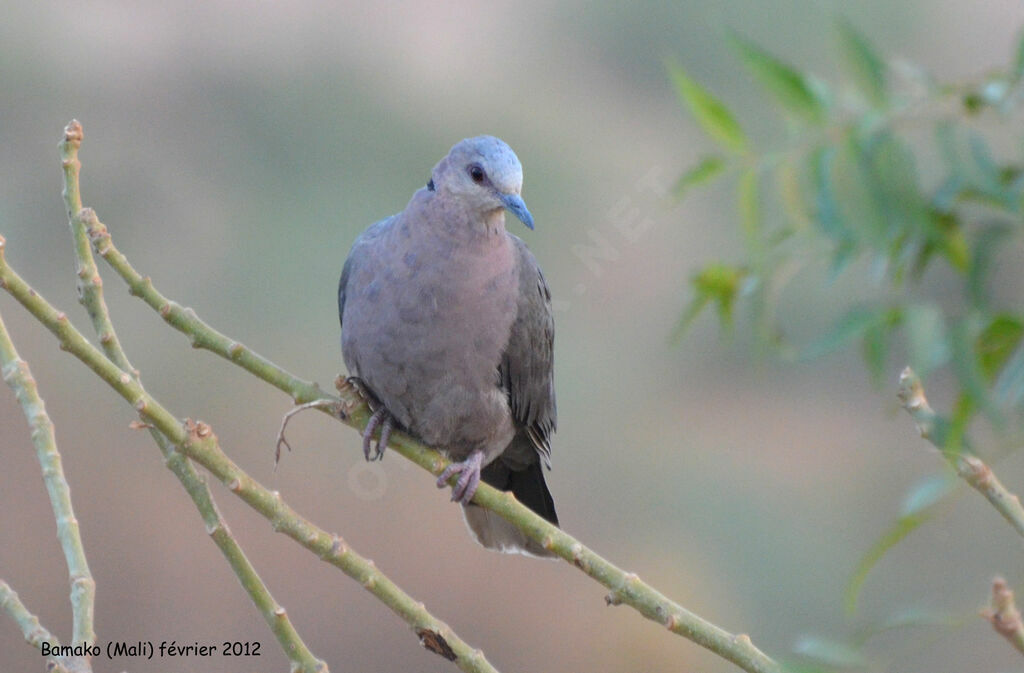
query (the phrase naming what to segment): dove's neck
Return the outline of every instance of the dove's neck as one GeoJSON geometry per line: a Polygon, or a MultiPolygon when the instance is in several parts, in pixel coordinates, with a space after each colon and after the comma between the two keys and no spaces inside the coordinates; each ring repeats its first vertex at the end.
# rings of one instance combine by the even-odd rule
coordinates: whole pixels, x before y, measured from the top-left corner
{"type": "Polygon", "coordinates": [[[505,238],[505,211],[503,207],[495,210],[485,213],[483,220],[483,229],[482,234],[488,238],[497,237],[505,238]]]}

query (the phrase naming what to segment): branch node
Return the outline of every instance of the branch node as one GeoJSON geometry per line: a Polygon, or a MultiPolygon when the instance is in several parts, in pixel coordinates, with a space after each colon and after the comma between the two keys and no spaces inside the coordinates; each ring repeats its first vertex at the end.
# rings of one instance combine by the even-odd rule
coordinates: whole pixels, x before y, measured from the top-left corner
{"type": "Polygon", "coordinates": [[[1015,603],[1014,594],[1004,578],[998,576],[993,579],[992,586],[992,596],[990,606],[981,612],[981,616],[990,622],[993,628],[998,634],[1006,639],[1018,650],[1024,653],[1024,625],[1020,612],[1015,603]]]}
{"type": "Polygon", "coordinates": [[[974,487],[980,489],[985,489],[991,487],[994,476],[992,470],[985,463],[975,456],[969,455],[963,455],[961,458],[964,468],[964,478],[974,487]]]}
{"type": "MultiPolygon", "coordinates": [[[[416,633],[423,647],[437,654],[450,661],[454,661],[458,658],[448,643],[437,631],[424,628],[417,628],[416,633]]],[[[474,653],[474,655],[480,651],[477,649],[474,653]]]]}
{"type": "Polygon", "coordinates": [[[66,126],[64,130],[64,142],[74,149],[78,149],[80,146],[84,136],[83,128],[80,122],[76,119],[72,119],[66,126]]]}

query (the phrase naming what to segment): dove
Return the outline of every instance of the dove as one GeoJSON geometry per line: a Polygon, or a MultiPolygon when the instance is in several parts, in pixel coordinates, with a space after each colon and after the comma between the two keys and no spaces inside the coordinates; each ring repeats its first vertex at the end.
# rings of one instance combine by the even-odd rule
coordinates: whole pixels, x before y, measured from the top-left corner
{"type": "Polygon", "coordinates": [[[549,557],[550,553],[506,520],[471,502],[480,481],[513,493],[520,502],[556,526],[558,520],[542,467],[550,468],[551,440],[556,428],[556,402],[553,371],[554,326],[550,292],[536,259],[521,239],[506,230],[506,211],[532,230],[535,223],[521,195],[523,169],[514,151],[499,138],[484,135],[459,141],[434,167],[427,185],[415,192],[403,211],[373,224],[356,239],[344,265],[337,291],[343,358],[349,373],[370,402],[373,413],[362,437],[366,460],[382,458],[391,430],[398,428],[441,452],[452,462],[436,480],[440,489],[457,473],[451,499],[460,503],[470,532],[484,547],[505,552],[549,557]],[[379,428],[380,436],[375,448],[371,440],[379,428]]]}

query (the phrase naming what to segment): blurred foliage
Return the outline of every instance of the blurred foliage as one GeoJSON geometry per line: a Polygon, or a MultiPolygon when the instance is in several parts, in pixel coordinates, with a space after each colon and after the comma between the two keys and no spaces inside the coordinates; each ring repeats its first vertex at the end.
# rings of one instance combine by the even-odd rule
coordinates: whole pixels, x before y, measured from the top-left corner
{"type": "Polygon", "coordinates": [[[766,90],[789,125],[792,140],[781,151],[759,152],[728,107],[675,62],[668,67],[679,97],[706,134],[720,146],[723,152],[705,157],[676,181],[675,193],[680,198],[694,188],[727,175],[736,179],[736,200],[745,247],[742,261],[710,263],[692,276],[693,297],[675,333],[680,336],[710,303],[717,307],[722,324],[729,326],[737,307],[748,307],[760,321],[771,321],[782,284],[793,275],[793,266],[827,259],[832,279],[847,271],[855,260],[870,259],[863,287],[872,288],[872,299],[846,307],[833,327],[811,343],[795,349],[785,342],[783,325],[759,324],[759,331],[777,346],[806,358],[822,356],[859,342],[867,369],[877,382],[890,370],[888,358],[895,339],[902,338],[910,365],[923,376],[949,366],[960,384],[962,422],[982,412],[999,427],[1024,412],[1024,311],[994,307],[988,280],[999,253],[1012,249],[1024,233],[1024,133],[1015,137],[1014,157],[999,158],[984,130],[1009,120],[1024,100],[1024,45],[1006,69],[968,84],[941,84],[916,68],[903,64],[901,82],[864,36],[845,20],[837,24],[838,43],[851,82],[837,87],[785,63],[739,35],[728,38],[754,80],[766,90]],[[941,265],[958,280],[959,295],[938,300],[918,291],[925,271],[941,265]],[[917,167],[933,155],[941,158],[937,176],[924,180],[917,167]],[[772,218],[764,202],[774,196],[782,216],[772,218]],[[924,128],[929,140],[916,142],[907,136],[924,128]]]}
{"type": "MultiPolygon", "coordinates": [[[[727,36],[741,63],[787,126],[789,138],[782,149],[760,150],[728,106],[675,61],[667,66],[680,101],[720,151],[700,159],[674,186],[679,200],[696,188],[727,177],[735,180],[735,201],[745,250],[737,261],[713,261],[692,275],[692,297],[673,336],[679,338],[709,305],[716,306],[723,327],[731,327],[736,310],[749,311],[761,341],[782,354],[811,359],[859,344],[865,367],[876,386],[895,371],[891,356],[896,347],[922,377],[946,369],[956,384],[954,409],[941,422],[940,446],[952,454],[966,449],[965,432],[972,420],[983,416],[998,433],[1009,438],[1024,418],[1024,305],[999,306],[991,285],[997,263],[1016,263],[1024,236],[1024,131],[1018,115],[1024,105],[1024,37],[1006,67],[966,83],[943,83],[915,65],[885,59],[849,21],[836,21],[836,42],[846,78],[833,84],[787,63],[737,33],[727,36]],[[800,269],[824,262],[830,281],[850,275],[867,298],[838,308],[834,326],[799,347],[788,342],[785,327],[775,318],[783,287],[800,269]],[[929,287],[937,277],[942,294],[929,287]]],[[[936,506],[956,490],[947,473],[911,488],[902,514],[862,557],[847,588],[846,604],[852,613],[868,572],[885,553],[935,513],[936,506]]],[[[865,667],[858,647],[809,638],[796,647],[803,668],[822,670],[865,667]]],[[[927,616],[921,623],[949,623],[927,616]]]]}

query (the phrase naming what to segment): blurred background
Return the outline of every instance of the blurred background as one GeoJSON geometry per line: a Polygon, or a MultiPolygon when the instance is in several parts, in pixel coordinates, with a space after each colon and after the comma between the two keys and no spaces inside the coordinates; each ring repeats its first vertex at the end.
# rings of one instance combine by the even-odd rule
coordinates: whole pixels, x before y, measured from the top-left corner
{"type": "MultiPolygon", "coordinates": [[[[728,258],[741,242],[729,190],[715,187],[674,206],[669,185],[710,146],[677,101],[663,63],[672,56],[729,102],[750,134],[766,144],[782,133],[724,41],[728,27],[824,77],[836,74],[830,28],[839,9],[887,55],[903,56],[946,78],[970,77],[1008,61],[1024,18],[1020,3],[904,0],[681,3],[520,2],[346,3],[69,3],[9,2],[0,29],[0,225],[10,263],[86,332],[89,320],[78,304],[57,147],[64,126],[73,116],[84,124],[82,189],[122,252],[168,296],[287,369],[328,389],[342,368],[336,307],[336,281],[352,240],[369,224],[402,208],[452,143],[485,132],[507,140],[524,164],[524,196],[538,224],[535,233],[508,222],[539,258],[557,302],[556,376],[560,417],[549,482],[564,527],[603,555],[724,629],[749,634],[766,653],[784,659],[806,634],[843,640],[863,627],[908,610],[950,614],[959,625],[907,629],[875,638],[867,647],[885,671],[1004,670],[1020,662],[976,614],[996,572],[1021,581],[1020,541],[982,498],[967,492],[881,560],[868,577],[856,615],[844,612],[842,592],[859,559],[893,521],[911,484],[942,469],[894,400],[898,362],[882,389],[872,386],[855,350],[799,365],[752,358],[742,320],[730,339],[705,315],[677,347],[668,338],[687,300],[689,275],[711,258],[728,258]]],[[[290,399],[215,355],[193,351],[100,262],[108,301],[123,344],[151,393],[178,415],[206,420],[232,458],[307,517],[342,536],[504,671],[736,670],[733,666],[623,607],[605,607],[605,590],[568,565],[489,553],[470,541],[458,509],[428,476],[393,453],[372,470],[363,465],[357,434],[320,414],[303,414],[289,426],[293,451],[273,470],[274,437],[290,399]]],[[[96,629],[100,640],[262,641],[260,659],[97,660],[95,671],[282,671],[288,663],[205,531],[193,507],[146,434],[127,428],[135,414],[5,294],[0,311],[52,414],[97,592],[96,629]]],[[[454,671],[449,663],[423,650],[403,622],[350,579],[283,537],[217,483],[213,493],[240,543],[313,652],[337,671],[454,671]]],[[[28,430],[12,393],[0,388],[0,575],[65,643],[70,633],[67,575],[28,430]]],[[[840,283],[781,304],[793,324],[828,325],[845,286],[840,283]]],[[[45,663],[5,615],[0,617],[3,670],[41,671],[45,663]]],[[[1024,483],[1024,462],[1018,454],[1000,463],[1000,477],[1015,491],[1024,483]]],[[[939,380],[930,392],[937,408],[951,402],[939,380]]],[[[1019,267],[1005,275],[1010,288],[1024,283],[1019,267]]]]}

